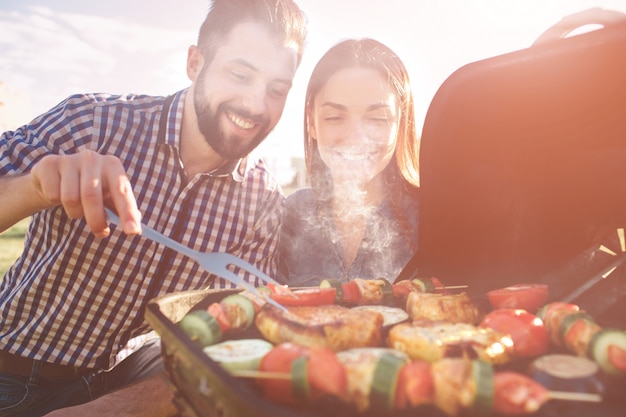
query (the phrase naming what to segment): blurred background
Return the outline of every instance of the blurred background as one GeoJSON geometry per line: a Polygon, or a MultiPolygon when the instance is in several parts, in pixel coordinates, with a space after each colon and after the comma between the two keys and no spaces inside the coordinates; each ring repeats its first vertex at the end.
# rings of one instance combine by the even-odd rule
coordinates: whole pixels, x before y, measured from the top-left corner
{"type": "MultiPolygon", "coordinates": [[[[207,11],[209,0],[187,0],[176,2],[169,0],[109,0],[105,2],[87,2],[80,0],[1,0],[0,8],[0,131],[11,130],[29,121],[73,93],[86,92],[169,94],[189,86],[185,71],[187,47],[196,43],[197,31],[207,11]]],[[[626,12],[626,2],[622,0],[389,0],[383,2],[365,2],[361,0],[298,0],[298,4],[307,14],[310,25],[308,44],[281,122],[259,150],[282,184],[293,187],[304,185],[293,181],[296,171],[302,168],[302,112],[305,89],[312,68],[324,52],[335,43],[349,37],[372,37],[385,43],[398,53],[410,71],[416,98],[416,111],[420,130],[431,99],[445,79],[464,64],[529,47],[538,36],[564,16],[593,7],[598,7],[626,12]]]]}

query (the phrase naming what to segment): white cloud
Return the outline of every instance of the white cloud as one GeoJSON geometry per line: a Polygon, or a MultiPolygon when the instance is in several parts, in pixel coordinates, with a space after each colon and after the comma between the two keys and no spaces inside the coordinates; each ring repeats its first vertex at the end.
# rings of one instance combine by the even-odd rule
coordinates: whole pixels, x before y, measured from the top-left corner
{"type": "Polygon", "coordinates": [[[186,46],[195,43],[196,30],[169,29],[132,21],[123,17],[108,18],[83,14],[58,12],[42,7],[32,7],[23,12],[14,11],[0,15],[0,53],[3,57],[0,63],[0,81],[32,96],[34,114],[24,115],[23,123],[54,105],[69,95],[78,92],[94,91],[115,93],[128,92],[167,94],[186,86],[188,82],[185,77],[186,46]]]}

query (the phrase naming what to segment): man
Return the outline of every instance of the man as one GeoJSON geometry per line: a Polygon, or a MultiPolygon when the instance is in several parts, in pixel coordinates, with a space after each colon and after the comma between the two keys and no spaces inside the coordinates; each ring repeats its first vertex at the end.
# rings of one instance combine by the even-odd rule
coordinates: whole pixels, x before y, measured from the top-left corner
{"type": "MultiPolygon", "coordinates": [[[[157,394],[164,386],[158,375],[162,368],[158,343],[148,344],[110,370],[117,352],[129,339],[149,331],[142,315],[147,301],[163,293],[206,287],[225,287],[231,284],[202,270],[194,261],[139,236],[141,221],[195,250],[234,253],[272,276],[275,271],[276,236],[284,202],[280,188],[261,162],[246,156],[266,137],[279,120],[301,56],[307,26],[301,10],[290,0],[214,0],[198,36],[198,45],[189,47],[187,65],[191,86],[166,98],[135,95],[77,95],[69,98],[30,124],[0,136],[0,232],[26,216],[32,216],[24,252],[3,278],[0,287],[0,416],[34,416],[85,402],[133,382],[145,395],[131,396],[131,402],[113,401],[109,407],[138,406],[144,397],[158,410],[154,397],[166,405],[171,396],[157,394]],[[122,229],[108,226],[103,206],[114,207],[122,221],[122,229]]],[[[108,407],[107,415],[120,415],[125,411],[108,407]]]]}

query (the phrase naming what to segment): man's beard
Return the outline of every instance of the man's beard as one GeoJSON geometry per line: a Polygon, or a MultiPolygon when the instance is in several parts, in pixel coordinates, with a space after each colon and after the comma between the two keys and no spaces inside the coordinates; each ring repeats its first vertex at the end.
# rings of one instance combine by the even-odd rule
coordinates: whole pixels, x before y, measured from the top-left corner
{"type": "MultiPolygon", "coordinates": [[[[264,115],[256,116],[251,115],[247,111],[233,107],[227,103],[220,103],[215,111],[212,110],[207,99],[198,88],[194,90],[194,107],[198,122],[198,126],[206,141],[219,155],[228,160],[233,160],[243,158],[259,145],[267,136],[270,132],[268,117],[264,115]],[[239,117],[246,120],[251,120],[262,127],[259,133],[251,140],[239,137],[235,135],[227,136],[220,125],[220,115],[228,112],[233,113],[239,117]]],[[[202,74],[197,82],[203,83],[205,78],[202,74]]]]}

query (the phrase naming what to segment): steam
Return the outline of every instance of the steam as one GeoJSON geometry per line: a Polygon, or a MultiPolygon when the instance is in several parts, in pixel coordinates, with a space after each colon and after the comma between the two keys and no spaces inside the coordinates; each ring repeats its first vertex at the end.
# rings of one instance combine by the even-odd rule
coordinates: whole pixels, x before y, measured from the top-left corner
{"type": "MultiPolygon", "coordinates": [[[[324,221],[320,222],[317,215],[311,215],[306,219],[307,229],[328,235],[333,243],[339,247],[341,241],[358,241],[361,248],[372,254],[363,260],[375,272],[370,278],[386,277],[393,280],[399,274],[401,267],[394,261],[395,257],[393,242],[402,239],[399,227],[395,221],[391,221],[380,212],[380,206],[378,198],[372,201],[372,196],[368,191],[371,186],[371,177],[368,182],[358,172],[358,168],[367,168],[368,162],[360,164],[356,163],[347,165],[341,172],[333,172],[333,180],[334,186],[332,208],[335,212],[333,217],[328,209],[324,211],[324,221]],[[339,230],[343,230],[344,234],[340,235],[339,230]],[[337,223],[343,223],[343,228],[337,223]],[[370,264],[375,261],[375,265],[370,264]]],[[[339,260],[341,252],[336,252],[339,260]]],[[[381,179],[377,177],[374,181],[381,179]]]]}

